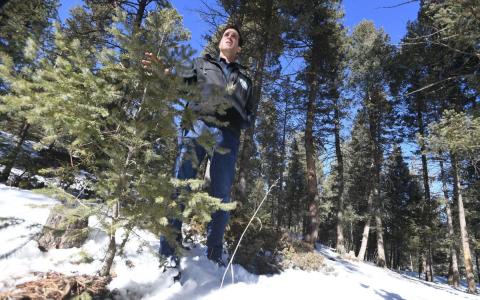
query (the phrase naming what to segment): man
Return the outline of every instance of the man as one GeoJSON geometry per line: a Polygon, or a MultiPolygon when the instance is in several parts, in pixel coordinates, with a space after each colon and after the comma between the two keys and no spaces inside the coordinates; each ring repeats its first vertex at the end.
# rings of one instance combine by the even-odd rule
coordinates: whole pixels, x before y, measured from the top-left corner
{"type": "MultiPolygon", "coordinates": [[[[243,42],[240,31],[235,25],[228,25],[223,31],[218,48],[220,53],[217,59],[208,54],[195,60],[192,67],[178,72],[188,82],[196,82],[200,87],[202,98],[197,104],[190,103],[190,108],[198,113],[200,119],[194,123],[192,127],[184,132],[174,172],[174,176],[179,179],[187,179],[194,178],[197,173],[197,167],[207,155],[210,160],[210,195],[219,198],[225,203],[230,202],[230,192],[234,181],[235,163],[238,151],[241,130],[250,125],[252,105],[252,83],[245,73],[245,68],[236,62],[243,42]],[[203,133],[211,134],[215,138],[216,142],[214,149],[206,149],[198,143],[197,138],[203,133]],[[221,114],[211,109],[203,109],[210,103],[218,103],[218,98],[222,98],[227,104],[228,108],[221,114]],[[191,154],[196,155],[196,159],[188,158],[191,154]],[[217,122],[208,122],[213,117],[217,122]]],[[[212,214],[212,219],[207,226],[207,257],[212,261],[220,265],[225,265],[222,259],[224,231],[229,219],[229,212],[219,210],[212,214]]],[[[160,239],[160,254],[166,261],[165,267],[176,268],[178,261],[173,248],[163,235],[160,239]]],[[[171,220],[170,224],[179,232],[182,224],[180,220],[171,220]]],[[[143,64],[148,65],[153,58],[152,53],[146,53],[148,60],[143,64]]],[[[180,233],[176,241],[182,240],[180,233]]]]}

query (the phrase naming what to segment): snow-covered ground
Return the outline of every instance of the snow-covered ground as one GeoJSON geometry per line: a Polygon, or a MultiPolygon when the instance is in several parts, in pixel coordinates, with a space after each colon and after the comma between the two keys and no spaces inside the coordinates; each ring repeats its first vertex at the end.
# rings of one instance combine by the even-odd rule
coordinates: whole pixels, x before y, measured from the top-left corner
{"type": "MultiPolygon", "coordinates": [[[[326,257],[326,261],[333,271],[328,273],[287,270],[279,275],[269,276],[259,276],[251,274],[239,266],[234,266],[234,284],[229,270],[225,286],[220,289],[220,283],[225,270],[208,261],[203,254],[205,250],[201,244],[187,252],[181,261],[182,275],[181,282],[173,283],[170,273],[161,273],[158,267],[157,251],[158,247],[158,238],[144,231],[136,231],[126,245],[124,256],[116,258],[112,269],[114,277],[109,286],[111,290],[116,289],[122,299],[297,299],[302,296],[314,299],[448,299],[473,299],[480,300],[480,296],[470,295],[464,292],[465,288],[456,290],[443,283],[429,283],[410,276],[379,268],[363,262],[352,262],[339,259],[329,248],[319,246],[320,252],[326,257]]],[[[68,274],[93,274],[100,268],[107,243],[107,235],[97,228],[95,218],[89,220],[90,234],[86,243],[80,248],[52,250],[44,254],[38,250],[34,237],[46,220],[50,209],[57,201],[30,192],[0,185],[0,291],[9,289],[18,284],[34,278],[33,272],[59,271],[68,274]]],[[[117,241],[121,241],[122,234],[120,231],[117,241]]]]}

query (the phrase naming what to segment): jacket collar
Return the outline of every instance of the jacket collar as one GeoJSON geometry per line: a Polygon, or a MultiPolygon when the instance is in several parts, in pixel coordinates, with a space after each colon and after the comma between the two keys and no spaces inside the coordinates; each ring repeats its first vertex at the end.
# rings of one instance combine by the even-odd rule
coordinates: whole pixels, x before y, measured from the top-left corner
{"type": "MultiPolygon", "coordinates": [[[[209,61],[213,63],[219,64],[219,59],[213,57],[211,54],[208,53],[204,55],[204,58],[209,61]]],[[[240,69],[247,69],[247,68],[236,61],[233,63],[240,69]]]]}

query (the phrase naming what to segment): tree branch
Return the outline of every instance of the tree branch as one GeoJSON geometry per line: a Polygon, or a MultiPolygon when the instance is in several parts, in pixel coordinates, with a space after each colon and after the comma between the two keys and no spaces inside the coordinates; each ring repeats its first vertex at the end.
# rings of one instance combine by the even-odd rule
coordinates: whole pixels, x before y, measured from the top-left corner
{"type": "Polygon", "coordinates": [[[389,6],[378,7],[375,9],[386,9],[395,8],[405,5],[416,2],[418,2],[418,0],[408,0],[410,1],[405,1],[401,3],[395,5],[389,6]]]}

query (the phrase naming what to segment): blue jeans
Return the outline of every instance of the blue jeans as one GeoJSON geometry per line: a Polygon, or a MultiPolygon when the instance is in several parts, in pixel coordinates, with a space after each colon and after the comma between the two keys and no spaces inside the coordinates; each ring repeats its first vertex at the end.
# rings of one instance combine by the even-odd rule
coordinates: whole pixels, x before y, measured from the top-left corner
{"type": "MultiPolygon", "coordinates": [[[[188,131],[183,135],[180,147],[180,151],[176,161],[174,172],[174,177],[180,179],[190,179],[196,177],[198,166],[207,155],[210,159],[210,186],[209,195],[221,199],[224,204],[230,202],[230,194],[234,179],[235,167],[235,162],[237,157],[239,145],[239,138],[234,132],[227,129],[210,126],[199,120],[195,122],[193,129],[188,131]],[[214,135],[216,143],[213,151],[208,151],[198,143],[197,138],[203,133],[214,135]],[[222,149],[221,153],[214,150],[219,148],[222,149]],[[196,159],[192,160],[189,156],[194,155],[196,159]]],[[[207,227],[207,257],[213,260],[221,259],[223,247],[223,238],[225,229],[230,216],[228,211],[218,210],[212,214],[212,218],[207,227]]],[[[174,255],[174,248],[168,242],[164,236],[160,236],[160,254],[167,257],[174,255]]],[[[175,219],[171,219],[169,225],[179,232],[176,241],[181,242],[181,231],[182,221],[175,219]]]]}

